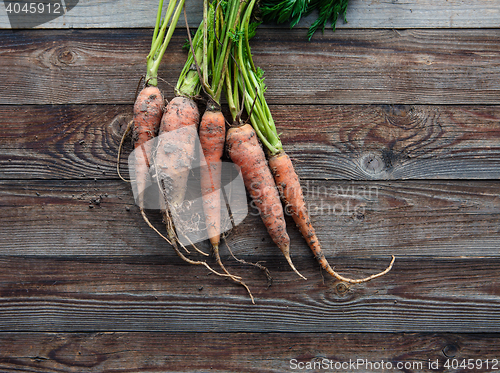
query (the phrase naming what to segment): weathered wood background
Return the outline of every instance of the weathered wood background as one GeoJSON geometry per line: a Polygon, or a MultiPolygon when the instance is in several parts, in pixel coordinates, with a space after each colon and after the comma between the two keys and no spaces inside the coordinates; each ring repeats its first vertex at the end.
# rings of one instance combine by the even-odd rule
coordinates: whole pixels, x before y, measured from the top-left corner
{"type": "MultiPolygon", "coordinates": [[[[340,273],[358,278],[384,269],[393,253],[398,258],[390,274],[364,285],[348,286],[324,275],[289,219],[293,261],[309,281],[303,281],[293,274],[267,235],[258,217],[250,215],[227,239],[235,254],[248,261],[262,261],[275,280],[270,288],[262,271],[235,262],[224,247],[223,258],[230,270],[244,276],[257,301],[253,306],[243,288],[182,262],[164,242],[146,226],[134,205],[130,186],[119,180],[114,169],[119,140],[130,115],[136,87],[144,68],[156,7],[155,1],[82,1],[64,16],[32,30],[11,30],[4,8],[0,5],[0,219],[0,372],[239,372],[334,371],[320,366],[295,369],[292,363],[345,362],[360,359],[370,362],[391,362],[399,372],[474,371],[487,372],[500,370],[500,339],[500,100],[500,3],[496,0],[465,0],[350,1],[347,24],[339,23],[337,32],[326,31],[307,42],[305,36],[310,17],[294,30],[270,25],[262,26],[252,44],[255,61],[265,70],[269,101],[285,145],[301,176],[314,223],[328,259],[340,273]],[[481,368],[445,367],[446,359],[490,359],[481,368]]],[[[174,83],[184,61],[184,28],[176,32],[160,73],[167,82],[174,83]]],[[[195,25],[200,19],[200,0],[188,1],[189,20],[195,25]]],[[[379,372],[381,367],[357,365],[335,370],[346,372],[379,372]]],[[[173,89],[162,81],[161,87],[169,98],[173,89]]]]}

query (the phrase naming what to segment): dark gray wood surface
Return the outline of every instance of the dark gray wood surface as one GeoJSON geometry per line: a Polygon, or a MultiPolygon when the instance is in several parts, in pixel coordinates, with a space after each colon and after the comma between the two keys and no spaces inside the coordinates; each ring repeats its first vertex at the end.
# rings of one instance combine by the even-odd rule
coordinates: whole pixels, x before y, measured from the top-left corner
{"type": "Polygon", "coordinates": [[[326,364],[326,367],[340,365],[346,367],[342,372],[351,373],[369,370],[369,364],[391,364],[395,371],[416,372],[460,371],[444,368],[447,362],[467,360],[480,354],[484,360],[480,372],[492,371],[491,366],[497,367],[497,353],[484,350],[484,346],[499,347],[495,335],[485,334],[399,333],[395,334],[377,333],[362,334],[328,333],[301,333],[300,337],[293,333],[236,333],[232,334],[210,333],[171,333],[165,332],[147,333],[99,332],[95,333],[6,333],[0,343],[0,348],[12,358],[0,360],[0,366],[3,371],[58,372],[84,371],[89,372],[194,372],[214,371],[219,372],[263,372],[267,373],[297,371],[299,366],[303,367],[302,371],[340,371],[333,369],[305,369],[305,364],[326,364]],[[491,369],[485,369],[487,361],[491,369]],[[194,352],[192,345],[198,346],[194,352]]]}
{"type": "MultiPolygon", "coordinates": [[[[379,1],[350,0],[347,14],[348,24],[338,19],[337,28],[491,28],[498,27],[499,12],[497,0],[419,0],[393,1],[389,2],[379,1]]],[[[74,8],[62,16],[37,27],[50,29],[55,28],[63,29],[70,28],[134,28],[143,27],[150,28],[156,17],[157,2],[130,0],[108,0],[90,1],[80,0],[74,8]]],[[[186,5],[188,20],[191,26],[197,25],[202,17],[201,0],[186,0],[186,5]]],[[[0,29],[11,27],[6,13],[1,8],[0,15],[0,29]]],[[[315,13],[303,19],[299,25],[306,28],[317,18],[315,13]]],[[[179,25],[184,25],[183,16],[179,21],[179,25]]]]}
{"type": "MultiPolygon", "coordinates": [[[[298,174],[305,179],[383,180],[422,179],[497,179],[500,174],[500,107],[495,105],[272,105],[273,115],[287,151],[295,161],[298,174]]],[[[1,179],[116,179],[116,154],[123,130],[132,116],[132,103],[120,105],[0,105],[0,145],[3,151],[0,155],[1,179]]],[[[127,147],[121,164],[126,172],[130,141],[126,141],[127,147]]]]}
{"type": "MultiPolygon", "coordinates": [[[[362,285],[346,285],[324,274],[288,216],[292,260],[308,281],[296,277],[268,236],[259,218],[251,213],[226,239],[237,257],[267,267],[273,279],[272,286],[261,269],[234,261],[225,245],[220,250],[229,270],[244,277],[257,302],[252,305],[245,289],[198,266],[187,265],[142,220],[129,185],[117,178],[115,161],[121,135],[131,117],[132,104],[147,53],[156,4],[81,0],[76,9],[39,29],[11,31],[0,5],[0,207],[0,372],[276,372],[301,371],[381,372],[375,365],[330,369],[317,365],[294,370],[292,363],[344,362],[360,359],[370,362],[391,362],[398,372],[494,372],[500,369],[498,335],[500,327],[500,8],[495,0],[416,0],[387,2],[351,0],[347,24],[306,41],[305,34],[312,15],[295,30],[269,25],[261,27],[252,45],[255,62],[265,70],[268,100],[284,144],[300,176],[311,215],[326,256],[339,273],[352,277],[366,276],[386,268],[392,254],[397,257],[393,270],[383,277],[362,285]],[[473,369],[458,365],[465,360],[474,359],[473,369]]],[[[162,68],[160,86],[168,98],[184,61],[185,29],[176,32],[162,68]]],[[[198,2],[188,2],[189,22],[199,22],[198,2]]],[[[155,211],[147,211],[152,223],[161,230],[162,220],[155,211]]],[[[130,145],[127,141],[121,166],[125,174],[130,145]]]]}
{"type": "MultiPolygon", "coordinates": [[[[324,31],[308,43],[301,29],[263,29],[251,43],[255,61],[266,73],[269,103],[276,104],[464,104],[497,104],[500,98],[500,29],[411,29],[405,30],[369,29],[339,30],[335,33],[324,31]]],[[[88,103],[105,104],[132,103],[140,76],[145,74],[145,56],[149,53],[151,29],[125,29],[107,30],[94,29],[90,30],[53,30],[3,31],[0,54],[9,57],[0,59],[0,79],[9,92],[0,97],[0,104],[77,104],[88,103]]],[[[166,82],[163,87],[170,98],[173,93],[172,88],[185,61],[185,53],[181,48],[186,40],[185,31],[178,30],[170,44],[159,74],[166,82]]]]}

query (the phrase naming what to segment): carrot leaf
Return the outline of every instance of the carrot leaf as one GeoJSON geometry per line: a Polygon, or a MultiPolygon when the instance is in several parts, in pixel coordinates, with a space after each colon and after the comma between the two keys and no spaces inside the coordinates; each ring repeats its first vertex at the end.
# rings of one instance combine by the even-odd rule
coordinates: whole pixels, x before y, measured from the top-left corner
{"type": "Polygon", "coordinates": [[[155,28],[153,33],[151,49],[146,59],[147,61],[146,84],[149,85],[156,86],[159,66],[176,26],[182,9],[184,5],[185,0],[180,0],[176,8],[176,0],[170,0],[164,19],[161,18],[162,12],[163,0],[160,0],[157,13],[155,28]]]}
{"type": "Polygon", "coordinates": [[[327,23],[330,21],[334,32],[337,20],[339,15],[343,16],[344,22],[347,22],[346,17],[346,11],[349,0],[261,0],[260,9],[263,19],[267,23],[273,22],[280,23],[289,23],[291,28],[297,25],[301,18],[309,14],[314,10],[318,10],[318,17],[308,30],[308,39],[310,40],[316,31],[320,30],[323,32],[327,23]]]}

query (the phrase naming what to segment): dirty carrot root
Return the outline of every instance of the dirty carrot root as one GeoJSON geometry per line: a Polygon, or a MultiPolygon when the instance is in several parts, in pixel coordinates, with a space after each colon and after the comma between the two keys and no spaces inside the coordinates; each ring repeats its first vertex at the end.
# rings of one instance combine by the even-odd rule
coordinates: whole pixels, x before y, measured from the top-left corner
{"type": "Polygon", "coordinates": [[[243,179],[247,190],[252,198],[253,203],[258,210],[266,228],[272,239],[283,253],[291,268],[301,277],[305,279],[297,270],[291,260],[289,251],[290,241],[286,228],[283,209],[277,189],[266,160],[263,150],[258,141],[257,136],[252,126],[248,124],[230,128],[227,133],[227,140],[229,155],[234,163],[241,168],[243,179]]]}
{"type": "Polygon", "coordinates": [[[243,286],[247,291],[254,304],[253,296],[247,285],[242,281],[241,277],[232,275],[226,268],[221,259],[219,250],[221,231],[221,196],[222,157],[224,152],[225,134],[225,119],[220,107],[220,100],[223,87],[226,66],[230,50],[229,34],[222,31],[229,29],[229,24],[222,19],[222,10],[216,11],[214,4],[204,0],[203,5],[203,20],[195,37],[199,37],[198,32],[202,30],[201,39],[202,43],[194,46],[188,30],[188,37],[195,67],[204,92],[208,97],[206,109],[202,117],[199,130],[200,150],[203,157],[200,169],[200,183],[203,209],[205,220],[206,232],[212,247],[212,253],[219,267],[237,283],[243,286]],[[202,50],[202,55],[196,52],[202,50]]]}
{"type": "MultiPolygon", "coordinates": [[[[160,200],[160,207],[163,212],[169,209],[171,214],[178,215],[182,213],[184,200],[187,188],[187,183],[193,159],[195,158],[195,149],[199,119],[199,111],[195,102],[190,98],[183,96],[177,96],[169,102],[161,121],[155,156],[155,169],[160,191],[164,194],[160,200]]],[[[181,231],[193,228],[184,226],[176,226],[181,231]]],[[[206,255],[193,244],[194,249],[202,254],[206,255]]],[[[166,223],[170,223],[164,213],[164,219],[166,223]]]]}
{"type": "Polygon", "coordinates": [[[151,140],[157,135],[164,108],[164,99],[159,89],[153,86],[149,86],[144,88],[138,96],[134,105],[134,115],[132,129],[132,140],[134,145],[135,163],[135,184],[139,194],[139,206],[143,209],[143,194],[146,188],[147,183],[150,177],[149,173],[149,169],[152,163],[151,155],[153,150],[151,140]]]}
{"type": "Polygon", "coordinates": [[[354,284],[366,282],[381,276],[390,271],[395,259],[393,256],[389,266],[383,271],[365,278],[357,279],[352,279],[342,276],[333,270],[326,259],[310,219],[306,206],[301,186],[299,180],[289,156],[284,151],[269,157],[268,161],[279,191],[287,212],[291,214],[299,230],[321,266],[329,274],[341,281],[354,284]]]}
{"type": "Polygon", "coordinates": [[[158,181],[162,195],[161,199],[163,220],[166,226],[168,240],[180,258],[190,264],[204,266],[212,272],[223,277],[228,277],[246,287],[254,303],[253,298],[245,284],[241,283],[241,278],[228,273],[220,273],[214,270],[205,261],[196,261],[188,258],[178,249],[178,243],[183,246],[179,241],[175,230],[181,230],[185,227],[174,227],[171,213],[175,214],[182,210],[191,164],[194,157],[197,126],[199,119],[199,112],[196,104],[192,99],[177,95],[168,105],[161,122],[156,153],[154,158],[158,181]]]}
{"type": "Polygon", "coordinates": [[[169,199],[168,201],[171,206],[178,208],[184,200],[187,187],[187,180],[194,156],[195,148],[195,142],[197,135],[197,129],[199,121],[199,111],[195,102],[190,98],[181,96],[177,96],[169,102],[161,121],[155,161],[156,161],[156,171],[166,192],[169,199]]]}
{"type": "MultiPolygon", "coordinates": [[[[259,142],[254,128],[248,123],[242,124],[241,115],[245,104],[248,113],[252,113],[253,106],[260,101],[247,94],[247,89],[254,91],[254,86],[250,84],[246,75],[246,61],[242,61],[242,42],[245,37],[239,37],[238,42],[234,46],[233,51],[235,58],[227,67],[225,83],[226,96],[233,121],[233,126],[227,131],[226,140],[229,155],[231,159],[240,169],[245,186],[252,199],[252,204],[257,210],[271,238],[281,251],[293,271],[302,278],[306,279],[295,267],[290,256],[290,239],[287,233],[283,209],[277,189],[266,159],[264,151],[259,142]],[[242,102],[240,105],[239,88],[245,87],[241,96],[242,102]]],[[[238,18],[236,33],[241,36],[245,35],[245,31],[241,29],[248,18],[253,6],[249,5],[246,10],[241,8],[242,2],[233,1],[233,7],[237,9],[237,14],[242,15],[243,19],[238,18]]],[[[249,27],[244,27],[246,31],[249,27]]]]}
{"type": "Polygon", "coordinates": [[[222,159],[225,141],[225,118],[221,111],[220,102],[223,79],[221,79],[222,72],[217,69],[218,63],[225,55],[227,50],[223,48],[224,42],[216,43],[216,39],[220,39],[220,31],[216,25],[222,22],[220,12],[215,11],[213,4],[208,5],[208,0],[203,0],[202,45],[203,52],[200,66],[195,62],[198,67],[199,78],[204,91],[208,97],[208,102],[200,123],[199,133],[201,152],[205,161],[200,170],[200,178],[201,190],[207,235],[212,246],[213,255],[221,268],[228,273],[221,261],[219,253],[219,247],[221,231],[221,183],[222,159]],[[209,72],[211,77],[211,84],[209,80],[209,72]]]}
{"type": "Polygon", "coordinates": [[[221,232],[221,178],[222,160],[225,142],[225,119],[218,106],[214,103],[209,103],[207,109],[204,113],[200,125],[199,134],[200,138],[201,148],[205,158],[206,165],[200,168],[200,178],[202,198],[207,232],[212,248],[215,259],[222,270],[229,276],[234,276],[233,280],[237,283],[245,287],[254,304],[253,297],[247,285],[237,276],[232,275],[226,268],[221,259],[219,251],[221,232]]]}
{"type": "Polygon", "coordinates": [[[201,191],[206,224],[207,234],[214,251],[218,252],[221,230],[221,178],[222,158],[224,149],[225,137],[225,119],[221,111],[213,105],[209,103],[200,123],[199,134],[201,148],[206,164],[200,170],[201,191]]]}
{"type": "Polygon", "coordinates": [[[152,156],[153,149],[152,140],[157,134],[163,113],[164,105],[164,100],[163,96],[158,88],[153,86],[146,86],[139,94],[134,105],[134,116],[131,124],[132,138],[135,150],[134,153],[134,187],[137,188],[138,204],[143,218],[148,225],[151,225],[147,217],[144,212],[144,195],[147,185],[151,179],[149,171],[153,163],[152,156]]]}

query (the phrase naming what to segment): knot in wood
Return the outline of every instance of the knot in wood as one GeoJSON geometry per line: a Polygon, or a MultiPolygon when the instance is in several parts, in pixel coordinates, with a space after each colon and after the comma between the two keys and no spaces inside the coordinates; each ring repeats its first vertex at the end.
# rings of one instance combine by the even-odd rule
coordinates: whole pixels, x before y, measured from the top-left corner
{"type": "Polygon", "coordinates": [[[337,294],[341,296],[346,294],[347,293],[349,289],[349,285],[343,282],[339,282],[336,286],[336,290],[337,294]]]}
{"type": "Polygon", "coordinates": [[[69,65],[75,62],[76,58],[76,54],[75,52],[68,49],[64,49],[58,52],[57,58],[58,62],[65,65],[69,65]]]}
{"type": "Polygon", "coordinates": [[[362,155],[360,163],[361,168],[368,174],[372,175],[376,175],[381,173],[386,170],[387,167],[384,161],[382,154],[375,152],[367,152],[362,155]]]}
{"type": "Polygon", "coordinates": [[[442,351],[443,353],[447,358],[451,358],[455,357],[458,352],[458,347],[455,345],[453,344],[449,344],[445,346],[442,351]]]}

